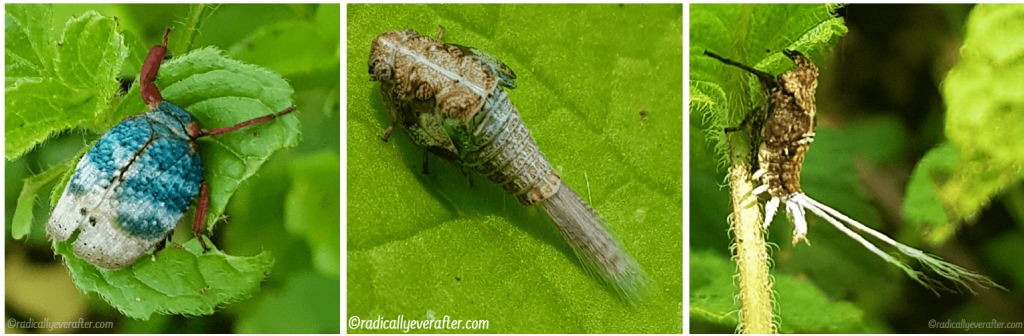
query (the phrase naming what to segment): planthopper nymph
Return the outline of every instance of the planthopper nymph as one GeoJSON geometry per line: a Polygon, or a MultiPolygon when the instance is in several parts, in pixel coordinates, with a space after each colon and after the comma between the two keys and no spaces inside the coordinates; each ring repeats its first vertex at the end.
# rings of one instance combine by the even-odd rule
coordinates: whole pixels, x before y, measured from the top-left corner
{"type": "Polygon", "coordinates": [[[897,250],[904,256],[916,260],[929,271],[953,282],[957,287],[962,286],[972,291],[971,285],[1001,287],[986,277],[942,260],[937,257],[900,243],[881,233],[807,196],[800,187],[800,176],[804,158],[815,136],[816,118],[815,92],[817,87],[818,70],[812,61],[798,51],[787,50],[783,53],[794,62],[796,68],[775,76],[708,51],[703,54],[751,73],[757,77],[768,100],[766,104],[747,114],[740,126],[724,129],[728,132],[743,130],[747,125],[753,125],[752,136],[758,144],[756,157],[758,170],[751,177],[762,184],[751,192],[756,195],[767,192],[770,197],[764,207],[765,217],[763,226],[767,228],[780,206],[784,206],[794,224],[793,245],[806,240],[808,232],[805,210],[809,210],[884,260],[900,268],[913,279],[938,294],[937,289],[950,289],[941,282],[931,278],[924,272],[913,269],[905,262],[885,252],[856,232],[860,231],[897,250]]]}
{"type": "Polygon", "coordinates": [[[473,170],[500,186],[525,206],[540,205],[568,242],[583,264],[629,302],[637,302],[644,296],[649,280],[645,272],[607,230],[605,221],[579,196],[566,184],[541,152],[503,88],[512,89],[516,87],[516,74],[493,55],[474,48],[441,42],[444,31],[442,27],[436,39],[420,35],[413,29],[385,32],[373,40],[368,63],[370,79],[379,82],[382,99],[392,122],[385,132],[383,140],[387,139],[396,125],[405,131],[416,145],[455,164],[464,172],[473,170]]]}

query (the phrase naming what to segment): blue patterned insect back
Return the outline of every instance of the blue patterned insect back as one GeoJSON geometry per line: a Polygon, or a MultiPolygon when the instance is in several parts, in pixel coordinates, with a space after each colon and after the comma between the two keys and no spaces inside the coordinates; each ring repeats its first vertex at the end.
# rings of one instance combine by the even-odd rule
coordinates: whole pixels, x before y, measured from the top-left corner
{"type": "Polygon", "coordinates": [[[167,101],[162,101],[157,108],[140,115],[127,118],[104,135],[79,162],[47,225],[47,232],[60,242],[69,239],[74,231],[81,230],[74,244],[76,254],[97,266],[110,269],[118,269],[130,264],[173,230],[199,191],[203,176],[201,160],[187,132],[187,125],[195,119],[181,108],[167,101]]]}
{"type": "Polygon", "coordinates": [[[294,106],[277,113],[253,119],[226,128],[202,129],[195,117],[181,107],[163,99],[153,81],[166,52],[168,29],[164,35],[163,45],[153,47],[147,56],[140,74],[140,92],[150,111],[126,118],[100,138],[93,148],[82,157],[48,220],[47,231],[55,240],[65,241],[77,235],[74,245],[75,254],[96,266],[106,269],[119,269],[131,264],[165,238],[176,226],[194,200],[198,199],[193,231],[205,250],[207,246],[201,234],[209,196],[195,140],[202,137],[226,133],[251,125],[268,121],[294,111],[294,106]]]}

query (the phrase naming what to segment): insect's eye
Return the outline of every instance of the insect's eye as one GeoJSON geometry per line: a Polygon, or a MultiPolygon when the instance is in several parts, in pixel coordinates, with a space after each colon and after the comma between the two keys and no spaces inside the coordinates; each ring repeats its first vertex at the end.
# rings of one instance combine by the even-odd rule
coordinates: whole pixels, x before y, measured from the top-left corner
{"type": "Polygon", "coordinates": [[[387,81],[391,79],[392,75],[392,69],[391,65],[384,61],[379,59],[373,61],[373,63],[370,69],[370,74],[374,76],[378,81],[387,81]]]}

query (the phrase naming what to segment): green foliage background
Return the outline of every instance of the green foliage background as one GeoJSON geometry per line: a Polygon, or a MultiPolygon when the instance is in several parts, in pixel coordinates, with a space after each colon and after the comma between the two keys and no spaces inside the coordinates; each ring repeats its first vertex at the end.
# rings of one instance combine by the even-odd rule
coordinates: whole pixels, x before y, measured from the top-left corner
{"type": "MultiPolygon", "coordinates": [[[[105,82],[134,78],[149,47],[158,43],[163,29],[174,26],[169,52],[174,57],[209,45],[224,50],[225,56],[279,72],[294,90],[290,101],[298,106],[297,125],[301,125],[302,141],[295,147],[275,154],[259,168],[257,174],[241,183],[225,207],[226,219],[219,222],[211,238],[221,251],[234,256],[259,256],[275,264],[265,281],[239,285],[255,285],[252,299],[219,307],[215,314],[201,317],[153,315],[146,321],[124,318],[106,303],[82,294],[72,282],[67,269],[54,256],[44,228],[51,206],[50,187],[62,188],[68,175],[58,169],[47,171],[66,175],[59,183],[28,184],[40,194],[27,200],[36,209],[18,208],[31,224],[16,236],[27,234],[27,239],[11,240],[13,215],[26,178],[77,156],[124,115],[143,113],[145,108],[135,102],[138,90],[127,92],[124,105],[112,89],[94,90],[92,110],[83,109],[82,122],[22,155],[13,152],[8,139],[7,157],[20,157],[5,164],[7,256],[6,260],[7,316],[19,320],[73,321],[81,317],[94,321],[116,321],[113,331],[143,333],[182,332],[338,332],[340,253],[339,205],[340,183],[339,132],[340,12],[339,5],[227,5],[203,7],[184,5],[57,5],[52,7],[53,39],[60,39],[69,17],[117,17],[116,21],[97,19],[93,23],[113,23],[127,56],[123,62],[108,69],[105,76],[91,69],[97,66],[79,58],[80,69],[66,67],[71,61],[41,57],[41,64],[52,62],[68,84],[71,73],[90,72],[105,82]],[[100,14],[84,14],[91,9],[100,14]]],[[[31,32],[24,41],[10,30],[23,8],[6,5],[8,32],[5,47],[9,50],[31,43],[52,43],[31,32]]],[[[10,90],[13,78],[33,74],[8,62],[6,82],[10,90]]],[[[173,241],[179,242],[192,239],[189,225],[180,227],[173,241]]],[[[160,258],[191,254],[171,248],[159,254],[160,258]]],[[[157,83],[167,83],[176,72],[170,66],[157,83]]],[[[136,267],[136,279],[160,279],[160,275],[146,276],[136,267]]],[[[203,148],[230,141],[221,139],[199,144],[203,148]]],[[[59,52],[80,52],[66,48],[78,46],[65,41],[59,52]]],[[[177,289],[152,282],[146,284],[172,292],[177,289]]],[[[88,57],[96,55],[84,48],[79,54],[88,57]]]]}
{"type": "Polygon", "coordinates": [[[348,5],[348,233],[348,316],[418,319],[443,318],[490,321],[489,333],[599,332],[608,333],[681,333],[682,103],[682,18],[680,5],[348,5]],[[472,188],[455,167],[433,156],[429,175],[421,174],[421,150],[398,129],[386,144],[378,138],[390,122],[376,82],[368,82],[367,58],[373,37],[389,30],[412,28],[424,35],[435,36],[439,25],[446,27],[445,41],[479,48],[498,56],[517,73],[518,88],[508,92],[543,152],[567,182],[608,221],[626,248],[647,271],[655,284],[652,295],[635,308],[623,303],[584,270],[565,241],[539,208],[527,208],[478,175],[472,188]],[[648,111],[646,121],[639,116],[642,110],[648,111]]]}
{"type": "MultiPolygon", "coordinates": [[[[1024,120],[1019,75],[1024,39],[1008,31],[1020,31],[1022,5],[850,5],[838,11],[849,31],[829,55],[810,53],[819,68],[817,135],[803,165],[802,186],[806,194],[903,242],[990,277],[1010,290],[980,289],[978,295],[947,293],[937,297],[813,215],[809,219],[809,244],[791,245],[792,223],[779,215],[769,230],[774,278],[777,322],[781,332],[829,332],[924,333],[965,331],[929,328],[929,321],[1016,321],[1023,315],[1024,268],[1018,259],[1024,245],[1024,202],[1017,127],[1024,120]]],[[[699,54],[706,48],[755,66],[767,50],[759,44],[807,42],[789,37],[809,33],[807,22],[827,22],[829,7],[819,5],[691,5],[690,149],[691,323],[693,333],[734,331],[737,323],[734,276],[728,231],[729,201],[716,128],[735,125],[757,101],[756,82],[738,69],[726,68],[699,54]],[[728,83],[737,89],[718,91],[706,90],[705,82],[728,83]]],[[[776,74],[786,69],[769,65],[761,68],[776,74]]],[[[1010,329],[970,329],[985,332],[1006,332],[1010,329]]]]}

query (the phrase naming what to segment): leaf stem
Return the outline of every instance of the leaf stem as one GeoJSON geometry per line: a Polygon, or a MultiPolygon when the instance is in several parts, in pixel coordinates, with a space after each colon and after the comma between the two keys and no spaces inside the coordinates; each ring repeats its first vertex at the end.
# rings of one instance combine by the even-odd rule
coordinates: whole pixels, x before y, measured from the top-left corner
{"type": "Polygon", "coordinates": [[[185,22],[183,24],[182,35],[179,35],[178,43],[174,44],[174,51],[171,55],[178,56],[183,55],[190,50],[196,34],[203,18],[203,14],[207,5],[203,4],[192,4],[185,22]]]}
{"type": "Polygon", "coordinates": [[[733,235],[733,253],[737,264],[740,306],[739,329],[741,333],[765,334],[777,332],[773,323],[772,302],[772,281],[769,271],[769,258],[763,223],[763,217],[758,204],[757,196],[752,193],[754,187],[751,182],[750,171],[751,144],[746,131],[724,133],[722,139],[727,144],[730,166],[729,171],[730,197],[733,208],[731,216],[731,228],[733,235]]]}

